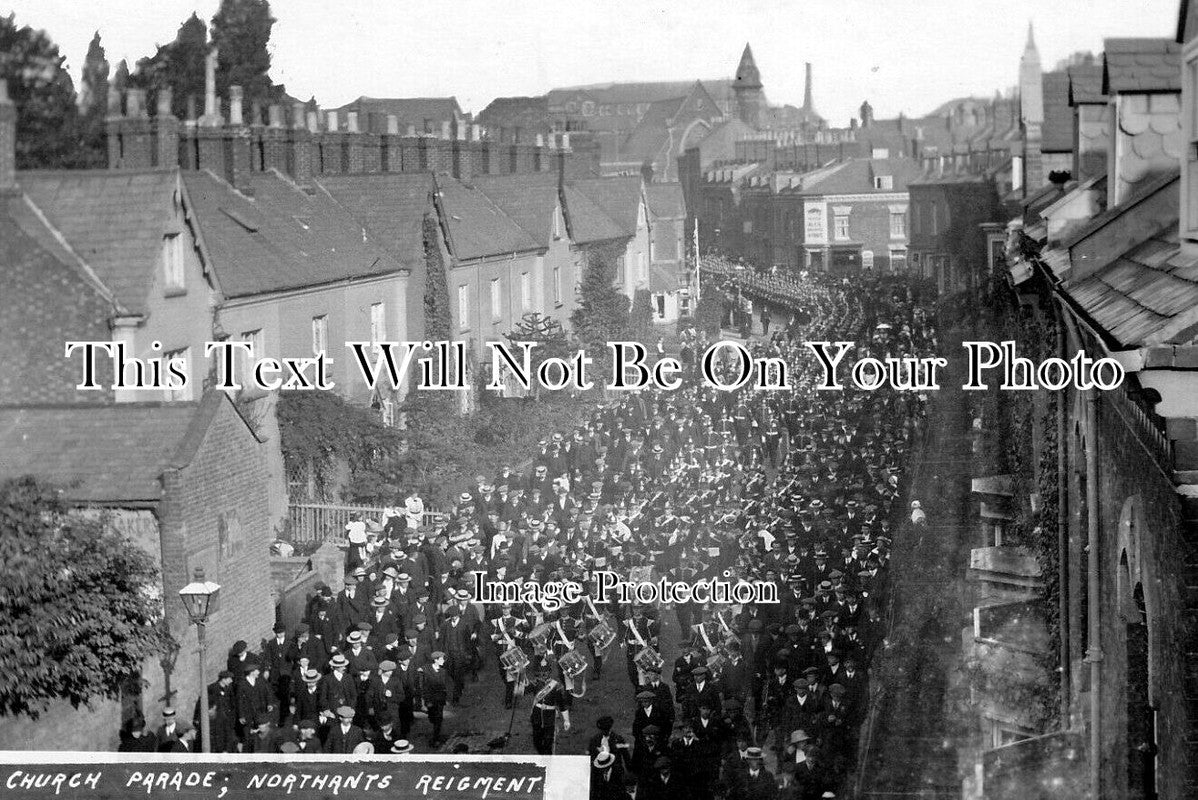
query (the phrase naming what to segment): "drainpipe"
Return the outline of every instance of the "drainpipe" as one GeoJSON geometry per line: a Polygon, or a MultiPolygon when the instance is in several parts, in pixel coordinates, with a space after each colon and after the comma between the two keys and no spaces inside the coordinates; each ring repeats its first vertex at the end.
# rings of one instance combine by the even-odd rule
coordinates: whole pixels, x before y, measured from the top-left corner
{"type": "MultiPolygon", "coordinates": [[[[1069,728],[1072,687],[1071,621],[1069,617],[1069,517],[1067,436],[1066,411],[1065,404],[1068,394],[1059,394],[1056,418],[1057,428],[1057,483],[1058,513],[1057,521],[1058,577],[1058,620],[1060,640],[1059,663],[1061,669],[1060,692],[1060,726],[1062,730],[1069,728]]],[[[1058,309],[1057,348],[1060,357],[1067,361],[1069,357],[1067,352],[1068,342],[1060,309],[1058,309]]]]}

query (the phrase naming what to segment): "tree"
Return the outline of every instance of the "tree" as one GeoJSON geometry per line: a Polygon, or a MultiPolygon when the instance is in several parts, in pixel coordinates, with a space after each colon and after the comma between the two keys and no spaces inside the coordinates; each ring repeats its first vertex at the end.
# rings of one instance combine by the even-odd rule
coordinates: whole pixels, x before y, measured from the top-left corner
{"type": "Polygon", "coordinates": [[[45,32],[16,24],[15,14],[0,18],[0,80],[7,80],[9,93],[17,112],[16,165],[18,169],[47,168],[70,168],[85,166],[78,147],[78,114],[73,83],[64,66],[65,58],[45,32]]]}
{"type": "Polygon", "coordinates": [[[139,59],[130,81],[135,87],[147,90],[159,90],[168,87],[172,89],[172,112],[177,117],[185,120],[188,116],[190,96],[191,109],[195,110],[197,103],[202,104],[205,93],[205,61],[209,49],[207,25],[194,13],[179,27],[175,39],[166,45],[158,46],[155,56],[139,59]]]}
{"type": "Polygon", "coordinates": [[[607,342],[624,340],[627,336],[629,325],[629,299],[614,286],[616,276],[615,253],[610,248],[589,250],[583,268],[583,278],[579,293],[579,304],[571,316],[571,322],[576,334],[589,349],[606,352],[607,342]]]}
{"type": "Polygon", "coordinates": [[[226,98],[229,86],[237,85],[243,88],[246,101],[272,102],[281,94],[268,77],[271,61],[268,44],[275,19],[271,14],[269,2],[265,0],[223,0],[211,21],[212,43],[219,51],[216,75],[216,86],[219,96],[226,98]]]}
{"type": "MultiPolygon", "coordinates": [[[[538,368],[548,358],[559,358],[566,359],[573,354],[569,340],[560,322],[551,317],[545,316],[537,312],[531,312],[524,315],[513,331],[503,334],[511,345],[511,350],[518,363],[522,354],[517,345],[522,342],[530,342],[536,345],[530,353],[530,374],[535,375],[538,368]]],[[[540,396],[540,384],[534,380],[533,387],[533,396],[540,396]]]]}
{"type": "Polygon", "coordinates": [[[654,334],[652,296],[650,290],[638,289],[633,298],[629,321],[629,329],[633,338],[647,345],[654,344],[656,340],[654,334]]]}
{"type": "Polygon", "coordinates": [[[116,697],[122,684],[138,675],[144,660],[161,652],[168,641],[158,623],[162,617],[158,572],[150,556],[106,524],[103,518],[72,514],[58,489],[34,478],[22,477],[0,483],[0,714],[38,717],[51,701],[66,700],[76,707],[101,697],[116,697]]]}
{"type": "Polygon", "coordinates": [[[107,100],[109,87],[109,65],[99,32],[95,32],[91,41],[83,67],[81,87],[77,101],[80,118],[80,145],[83,157],[89,166],[98,167],[104,166],[107,158],[106,137],[107,100]]]}

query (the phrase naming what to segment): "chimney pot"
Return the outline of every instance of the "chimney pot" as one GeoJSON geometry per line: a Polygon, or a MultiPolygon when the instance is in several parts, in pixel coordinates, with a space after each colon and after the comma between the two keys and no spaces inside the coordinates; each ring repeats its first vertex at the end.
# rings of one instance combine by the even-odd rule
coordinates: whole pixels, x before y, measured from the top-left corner
{"type": "Polygon", "coordinates": [[[354,111],[348,111],[346,114],[346,119],[347,131],[351,133],[359,133],[358,120],[358,113],[354,111]]]}
{"type": "Polygon", "coordinates": [[[452,138],[451,123],[447,120],[441,122],[441,138],[445,140],[449,140],[452,138]]]}
{"type": "Polygon", "coordinates": [[[244,96],[242,87],[234,85],[229,87],[229,124],[235,126],[240,126],[244,125],[243,106],[243,100],[244,96]]]}
{"type": "Polygon", "coordinates": [[[327,116],[327,130],[330,132],[337,132],[339,129],[338,112],[334,110],[326,112],[327,116]]]}
{"type": "Polygon", "coordinates": [[[398,117],[392,114],[386,115],[387,125],[387,133],[390,135],[399,135],[399,124],[398,117]]]}
{"type": "Polygon", "coordinates": [[[216,95],[215,74],[218,57],[218,49],[214,48],[208,52],[205,62],[205,107],[203,123],[209,126],[217,126],[221,125],[216,95]]]}

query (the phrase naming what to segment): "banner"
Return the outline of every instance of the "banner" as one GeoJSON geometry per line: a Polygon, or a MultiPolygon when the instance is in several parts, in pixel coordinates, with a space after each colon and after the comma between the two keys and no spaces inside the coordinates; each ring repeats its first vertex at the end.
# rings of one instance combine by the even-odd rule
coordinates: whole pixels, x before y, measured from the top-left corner
{"type": "Polygon", "coordinates": [[[139,754],[38,753],[0,752],[0,795],[9,800],[44,800],[51,798],[122,800],[169,798],[176,800],[257,800],[261,798],[288,798],[292,800],[380,800],[392,798],[435,798],[442,800],[572,800],[589,796],[589,764],[585,756],[347,756],[139,754]]]}

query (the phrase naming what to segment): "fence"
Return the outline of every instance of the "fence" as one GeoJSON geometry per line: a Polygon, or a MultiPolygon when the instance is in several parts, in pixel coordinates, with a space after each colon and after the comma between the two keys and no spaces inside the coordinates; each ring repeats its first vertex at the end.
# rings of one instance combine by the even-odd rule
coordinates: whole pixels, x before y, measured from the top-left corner
{"type": "MultiPolygon", "coordinates": [[[[345,527],[354,517],[382,521],[384,508],[380,507],[325,504],[290,504],[289,511],[290,541],[296,544],[320,541],[339,545],[345,542],[346,534],[345,527]]],[[[426,511],[423,516],[423,524],[432,525],[443,519],[444,515],[434,511],[426,511]]]]}

